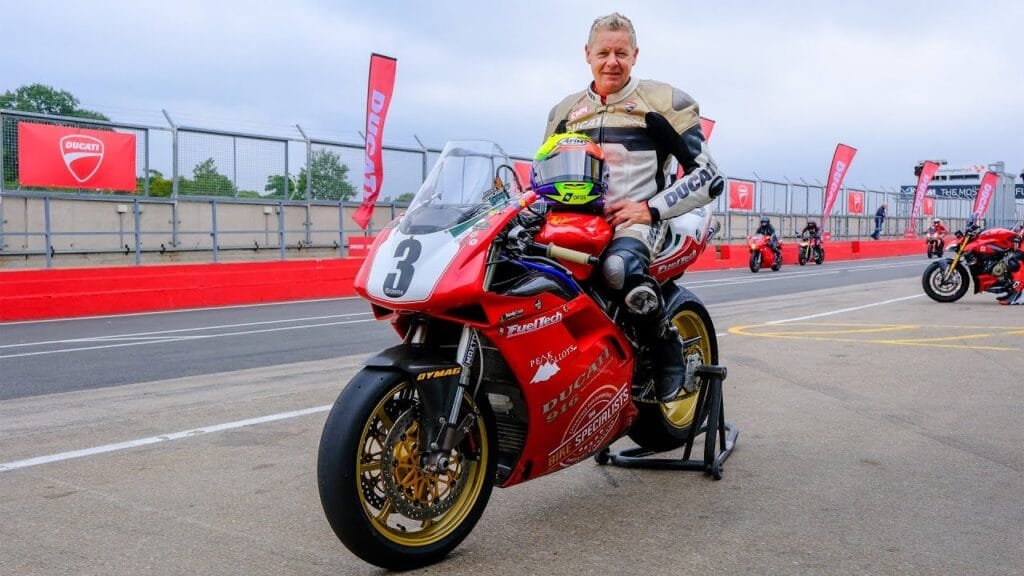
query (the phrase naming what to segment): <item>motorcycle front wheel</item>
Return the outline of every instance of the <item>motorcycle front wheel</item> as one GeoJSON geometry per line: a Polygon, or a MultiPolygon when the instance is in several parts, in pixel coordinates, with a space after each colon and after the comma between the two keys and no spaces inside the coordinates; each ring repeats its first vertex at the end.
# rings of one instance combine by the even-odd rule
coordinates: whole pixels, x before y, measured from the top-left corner
{"type": "Polygon", "coordinates": [[[969,287],[969,274],[963,266],[959,264],[950,272],[947,280],[943,281],[944,272],[953,261],[947,259],[932,262],[922,274],[922,285],[926,294],[935,301],[945,303],[957,301],[965,295],[969,287]]]}
{"type": "MultiPolygon", "coordinates": [[[[629,436],[638,446],[655,451],[665,451],[680,447],[686,441],[691,426],[700,426],[707,417],[706,407],[701,414],[697,414],[697,391],[687,395],[683,393],[673,402],[654,404],[637,404],[638,414],[629,432],[629,436]]],[[[699,301],[687,300],[672,310],[671,320],[683,344],[683,363],[718,364],[718,349],[715,329],[707,310],[699,301]]]]}
{"type": "Polygon", "coordinates": [[[421,458],[428,439],[422,434],[420,400],[408,377],[399,372],[365,368],[357,374],[339,396],[328,415],[321,438],[318,459],[318,485],[323,510],[335,534],[350,551],[367,562],[391,570],[406,570],[432,564],[442,559],[465,538],[482,515],[492,491],[496,468],[496,453],[492,453],[493,417],[486,400],[464,397],[460,414],[479,413],[465,439],[450,453],[448,464],[429,471],[421,458]]]}
{"type": "Polygon", "coordinates": [[[761,266],[762,259],[760,251],[755,251],[751,253],[749,264],[750,272],[756,273],[760,270],[761,266]]]}
{"type": "Polygon", "coordinates": [[[807,248],[801,248],[799,252],[798,259],[798,265],[804,266],[808,261],[807,248]]]}

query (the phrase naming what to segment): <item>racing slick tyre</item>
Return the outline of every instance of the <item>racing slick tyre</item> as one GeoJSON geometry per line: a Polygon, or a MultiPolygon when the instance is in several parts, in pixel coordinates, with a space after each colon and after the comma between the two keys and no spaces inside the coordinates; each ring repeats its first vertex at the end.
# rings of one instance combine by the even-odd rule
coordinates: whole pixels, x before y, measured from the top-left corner
{"type": "Polygon", "coordinates": [[[823,248],[816,248],[816,253],[814,261],[816,265],[820,265],[824,262],[825,258],[825,252],[823,248]]]}
{"type": "Polygon", "coordinates": [[[949,278],[943,281],[944,274],[952,263],[951,259],[943,259],[931,263],[925,270],[922,276],[922,285],[926,294],[935,301],[945,303],[957,301],[966,294],[970,283],[969,274],[963,266],[958,264],[955,269],[949,271],[949,278]]]}
{"type": "Polygon", "coordinates": [[[495,423],[485,396],[478,400],[464,396],[460,414],[479,414],[463,441],[454,449],[446,466],[443,462],[433,471],[423,465],[420,446],[427,442],[420,424],[420,402],[415,388],[406,374],[397,371],[365,368],[355,375],[339,396],[328,415],[320,441],[317,472],[321,504],[332,529],[345,546],[363,560],[390,570],[407,570],[439,561],[465,538],[482,515],[491,494],[496,471],[495,423]]]}
{"type": "Polygon", "coordinates": [[[760,270],[762,261],[761,253],[759,251],[751,252],[749,263],[749,267],[752,273],[756,273],[760,270]]]}

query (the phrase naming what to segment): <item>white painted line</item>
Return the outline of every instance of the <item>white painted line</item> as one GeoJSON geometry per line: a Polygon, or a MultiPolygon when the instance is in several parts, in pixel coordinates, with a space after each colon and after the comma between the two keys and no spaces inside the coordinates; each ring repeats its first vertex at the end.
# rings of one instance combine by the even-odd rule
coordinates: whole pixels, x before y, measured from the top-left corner
{"type": "Polygon", "coordinates": [[[3,325],[47,323],[68,321],[89,320],[138,316],[174,314],[175,313],[202,312],[223,309],[246,308],[288,305],[361,299],[359,296],[300,300],[294,300],[253,304],[228,305],[224,306],[214,306],[157,311],[101,315],[46,319],[42,320],[29,320],[6,322],[0,322],[3,325]]]}
{"type": "Polygon", "coordinates": [[[909,296],[872,303],[860,306],[835,310],[799,317],[785,319],[766,322],[767,325],[786,323],[822,317],[879,306],[901,301],[908,300],[925,296],[925,294],[917,294],[909,296]]]}
{"type": "Polygon", "coordinates": [[[157,340],[138,341],[98,346],[88,346],[33,352],[5,355],[0,355],[0,359],[14,358],[93,350],[176,342],[184,340],[194,340],[273,332],[349,324],[371,322],[376,322],[374,318],[369,319],[335,322],[272,328],[205,335],[185,336],[171,336],[157,340]]]}
{"type": "Polygon", "coordinates": [[[255,418],[192,429],[158,436],[154,436],[118,443],[104,445],[85,449],[59,453],[0,464],[0,472],[4,472],[44,464],[117,451],[163,442],[183,439],[206,434],[248,426],[287,419],[298,417],[330,410],[331,405],[316,407],[264,416],[255,418]]]}
{"type": "Polygon", "coordinates": [[[204,326],[170,330],[141,332],[69,339],[20,343],[16,344],[0,345],[0,349],[40,345],[76,343],[81,342],[91,342],[108,340],[124,340],[147,336],[162,337],[166,335],[186,332],[255,326],[295,322],[364,316],[369,316],[371,312],[355,313],[309,317],[294,318],[266,321],[204,326]]]}

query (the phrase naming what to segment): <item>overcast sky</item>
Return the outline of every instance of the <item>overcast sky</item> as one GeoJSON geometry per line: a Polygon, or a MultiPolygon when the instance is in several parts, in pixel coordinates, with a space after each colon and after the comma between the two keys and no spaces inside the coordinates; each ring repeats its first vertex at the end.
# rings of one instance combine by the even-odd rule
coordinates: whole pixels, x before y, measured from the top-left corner
{"type": "Polygon", "coordinates": [[[415,145],[414,135],[433,148],[452,138],[493,139],[514,155],[530,155],[539,146],[549,109],[566,94],[584,88],[591,76],[582,51],[593,18],[618,10],[634,20],[640,52],[633,75],[668,82],[691,94],[701,105],[701,114],[717,121],[710,149],[729,176],[824,181],[837,141],[859,149],[844,184],[891,187],[913,182],[912,166],[921,159],[947,159],[952,166],[1005,161],[1007,170],[1018,174],[1024,166],[1024,3],[1015,0],[972,2],[931,1],[635,2],[421,2],[294,0],[287,2],[178,0],[174,2],[4,0],[3,49],[0,53],[0,92],[38,81],[74,93],[84,107],[102,112],[116,120],[164,124],[159,110],[167,109],[177,122],[213,128],[288,133],[298,123],[311,135],[356,142],[363,126],[369,53],[378,52],[398,58],[397,82],[384,134],[385,144],[415,145]]]}

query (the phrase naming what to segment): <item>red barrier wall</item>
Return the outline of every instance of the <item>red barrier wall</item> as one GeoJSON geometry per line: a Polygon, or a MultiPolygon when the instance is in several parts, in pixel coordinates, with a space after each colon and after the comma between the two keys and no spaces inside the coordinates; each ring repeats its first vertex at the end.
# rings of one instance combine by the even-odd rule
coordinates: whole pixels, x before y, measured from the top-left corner
{"type": "MultiPolygon", "coordinates": [[[[194,264],[71,269],[0,271],[0,321],[30,320],[218,306],[346,296],[353,296],[352,282],[363,260],[359,258],[250,263],[194,264]]],[[[830,261],[924,254],[924,240],[831,242],[826,244],[826,264],[830,261]]],[[[748,267],[749,248],[744,244],[709,247],[688,270],[710,270],[748,267]]],[[[794,242],[783,242],[783,265],[796,265],[798,244],[794,242]]]]}
{"type": "Polygon", "coordinates": [[[353,296],[352,283],[363,259],[323,260],[247,263],[198,264],[17,271],[0,271],[0,321],[29,320],[217,306],[345,296],[353,296]]]}

